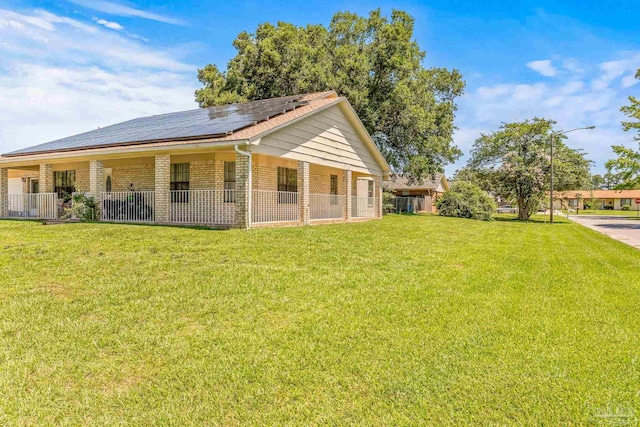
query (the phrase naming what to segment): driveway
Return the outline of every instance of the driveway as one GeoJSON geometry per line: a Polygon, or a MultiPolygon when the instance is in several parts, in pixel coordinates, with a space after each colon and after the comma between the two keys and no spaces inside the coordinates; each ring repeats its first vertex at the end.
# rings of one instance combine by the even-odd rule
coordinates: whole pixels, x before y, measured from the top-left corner
{"type": "Polygon", "coordinates": [[[569,219],[606,235],[612,238],[640,249],[640,220],[630,219],[611,216],[578,216],[572,215],[569,219]]]}

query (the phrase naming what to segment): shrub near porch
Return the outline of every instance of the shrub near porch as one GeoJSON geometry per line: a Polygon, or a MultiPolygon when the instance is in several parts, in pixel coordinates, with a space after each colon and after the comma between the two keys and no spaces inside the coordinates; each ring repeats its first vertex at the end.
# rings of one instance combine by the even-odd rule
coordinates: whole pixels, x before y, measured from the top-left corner
{"type": "Polygon", "coordinates": [[[217,424],[221,425],[310,424],[414,425],[419,424],[584,425],[614,411],[640,411],[638,356],[640,345],[638,251],[573,223],[562,222],[553,227],[541,223],[504,221],[484,222],[432,216],[391,216],[377,222],[294,228],[222,231],[104,224],[74,224],[44,227],[36,223],[0,221],[1,338],[0,343],[0,424],[217,424]]]}

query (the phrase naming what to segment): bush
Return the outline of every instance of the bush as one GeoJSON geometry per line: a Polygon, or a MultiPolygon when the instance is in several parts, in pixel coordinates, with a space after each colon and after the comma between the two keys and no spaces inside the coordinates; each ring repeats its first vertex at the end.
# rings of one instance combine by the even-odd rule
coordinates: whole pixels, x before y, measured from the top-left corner
{"type": "Polygon", "coordinates": [[[82,193],[75,193],[72,198],[72,202],[71,207],[66,210],[66,218],[77,218],[83,221],[97,221],[99,214],[99,209],[95,199],[82,193]]]}
{"type": "Polygon", "coordinates": [[[607,205],[602,208],[605,210],[612,210],[615,208],[611,205],[607,205]]]}
{"type": "Polygon", "coordinates": [[[585,211],[586,210],[597,210],[599,205],[598,200],[594,200],[587,199],[586,201],[585,199],[583,203],[585,211]]]}
{"type": "Polygon", "coordinates": [[[631,208],[630,205],[623,205],[621,208],[621,210],[626,211],[630,211],[631,208]]]}
{"type": "Polygon", "coordinates": [[[476,185],[470,182],[458,182],[453,185],[450,190],[446,191],[441,198],[437,200],[436,205],[439,215],[452,217],[469,218],[488,221],[492,220],[491,215],[495,208],[495,204],[490,196],[476,185]]]}
{"type": "Polygon", "coordinates": [[[394,212],[395,210],[395,195],[392,193],[385,191],[383,193],[383,212],[388,213],[394,212]]]}

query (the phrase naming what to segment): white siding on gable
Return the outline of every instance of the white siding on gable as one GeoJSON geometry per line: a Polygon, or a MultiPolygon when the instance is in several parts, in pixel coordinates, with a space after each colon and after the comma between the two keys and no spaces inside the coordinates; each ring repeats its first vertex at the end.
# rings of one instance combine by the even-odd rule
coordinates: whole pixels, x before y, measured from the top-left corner
{"type": "Polygon", "coordinates": [[[438,192],[444,192],[445,190],[442,184],[442,181],[440,181],[437,186],[435,191],[438,192]]]}
{"type": "Polygon", "coordinates": [[[343,169],[375,175],[382,175],[382,170],[347,118],[336,105],[285,127],[262,138],[257,146],[252,151],[256,153],[303,161],[343,169]]]}

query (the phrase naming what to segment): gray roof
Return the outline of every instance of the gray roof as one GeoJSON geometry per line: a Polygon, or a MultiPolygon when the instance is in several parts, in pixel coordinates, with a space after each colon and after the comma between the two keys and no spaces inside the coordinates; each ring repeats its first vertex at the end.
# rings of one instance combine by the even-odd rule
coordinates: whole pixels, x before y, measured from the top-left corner
{"type": "Polygon", "coordinates": [[[46,152],[69,151],[89,148],[173,140],[224,136],[304,105],[308,104],[309,100],[303,100],[304,95],[269,99],[237,104],[233,104],[151,116],[139,118],[101,128],[87,132],[11,152],[4,156],[16,156],[46,152]]]}
{"type": "Polygon", "coordinates": [[[404,176],[400,175],[395,175],[391,177],[387,184],[388,188],[392,190],[405,190],[412,189],[416,190],[431,189],[436,189],[439,184],[444,176],[444,173],[437,173],[433,176],[429,177],[425,179],[420,182],[415,181],[410,183],[408,178],[404,176]]]}

